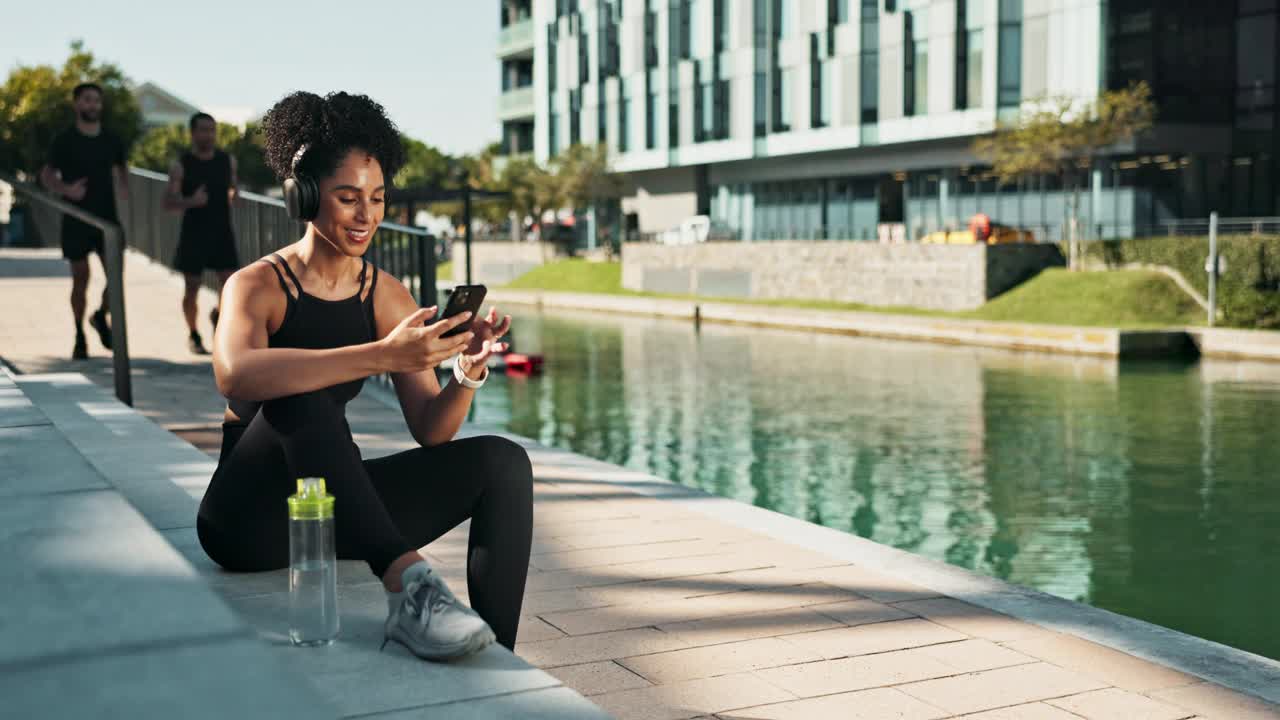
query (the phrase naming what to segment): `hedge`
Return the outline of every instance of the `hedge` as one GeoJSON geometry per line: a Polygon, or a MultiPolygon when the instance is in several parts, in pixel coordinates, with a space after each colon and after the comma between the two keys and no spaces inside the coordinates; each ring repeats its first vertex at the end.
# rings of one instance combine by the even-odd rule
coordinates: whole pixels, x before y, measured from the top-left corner
{"type": "MultiPolygon", "coordinates": [[[[1225,269],[1219,277],[1217,289],[1217,303],[1222,324],[1245,328],[1280,328],[1280,236],[1231,235],[1218,237],[1219,252],[1225,262],[1225,269]]],[[[1208,251],[1208,236],[1194,237],[1158,237],[1090,242],[1085,244],[1083,252],[1086,260],[1099,261],[1112,269],[1132,264],[1165,266],[1177,271],[1204,296],[1208,294],[1208,275],[1204,269],[1208,251]]]]}

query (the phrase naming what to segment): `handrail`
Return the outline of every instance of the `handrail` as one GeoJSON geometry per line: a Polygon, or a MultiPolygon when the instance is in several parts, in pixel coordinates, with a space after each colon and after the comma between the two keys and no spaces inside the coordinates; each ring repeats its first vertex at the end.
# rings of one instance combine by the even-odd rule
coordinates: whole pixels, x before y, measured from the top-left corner
{"type": "Polygon", "coordinates": [[[103,232],[108,291],[108,299],[112,337],[113,379],[116,397],[130,407],[133,403],[128,346],[123,275],[123,237],[120,225],[105,220],[74,205],[33,184],[21,181],[8,173],[0,172],[0,179],[29,198],[99,229],[103,232]]]}
{"type": "MultiPolygon", "coordinates": [[[[285,204],[282,199],[248,191],[239,190],[237,195],[244,200],[284,208],[285,204]]],[[[406,226],[401,224],[383,221],[378,227],[406,233],[413,235],[426,236],[431,235],[428,231],[422,228],[406,226]]],[[[168,175],[166,174],[140,168],[130,167],[129,171],[132,175],[168,183],[168,175]]]]}

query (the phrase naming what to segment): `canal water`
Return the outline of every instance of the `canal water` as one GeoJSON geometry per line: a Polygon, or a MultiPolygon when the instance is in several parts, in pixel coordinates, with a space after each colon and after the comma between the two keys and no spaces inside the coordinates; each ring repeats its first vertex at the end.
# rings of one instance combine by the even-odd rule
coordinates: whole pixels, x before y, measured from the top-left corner
{"type": "Polygon", "coordinates": [[[496,377],[478,397],[474,419],[560,447],[1047,592],[1280,660],[1280,365],[1240,362],[1132,363],[717,325],[612,315],[521,310],[512,331],[517,350],[546,354],[545,372],[532,378],[496,377]]]}

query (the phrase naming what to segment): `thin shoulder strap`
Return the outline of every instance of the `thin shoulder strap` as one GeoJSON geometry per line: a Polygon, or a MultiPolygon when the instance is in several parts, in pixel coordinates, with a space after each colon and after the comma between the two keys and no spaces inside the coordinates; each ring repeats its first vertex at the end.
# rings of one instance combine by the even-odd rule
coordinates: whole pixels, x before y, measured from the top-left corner
{"type": "Polygon", "coordinates": [[[362,267],[358,277],[359,285],[357,297],[364,297],[364,292],[366,279],[366,275],[369,264],[362,256],[362,267]]]}
{"type": "Polygon", "coordinates": [[[260,260],[271,267],[277,278],[281,288],[287,298],[291,301],[293,300],[293,296],[288,287],[283,275],[275,262],[274,263],[264,258],[260,260]]]}
{"type": "Polygon", "coordinates": [[[303,293],[300,282],[291,269],[288,263],[277,253],[273,253],[272,257],[276,258],[286,274],[287,274],[294,284],[297,290],[300,297],[303,293]]]}

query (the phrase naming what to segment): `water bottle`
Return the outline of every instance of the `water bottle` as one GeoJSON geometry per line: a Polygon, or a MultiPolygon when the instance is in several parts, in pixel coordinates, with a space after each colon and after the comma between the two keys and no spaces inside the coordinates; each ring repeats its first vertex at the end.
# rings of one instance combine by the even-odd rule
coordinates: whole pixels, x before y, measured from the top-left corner
{"type": "Polygon", "coordinates": [[[334,497],[326,492],[324,478],[299,478],[297,482],[297,493],[288,498],[290,554],[289,584],[290,604],[289,635],[294,645],[307,646],[328,645],[337,637],[339,629],[336,581],[337,568],[334,523],[334,497]]]}

